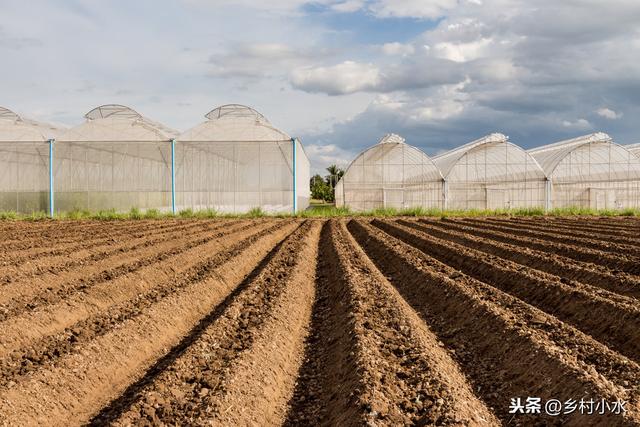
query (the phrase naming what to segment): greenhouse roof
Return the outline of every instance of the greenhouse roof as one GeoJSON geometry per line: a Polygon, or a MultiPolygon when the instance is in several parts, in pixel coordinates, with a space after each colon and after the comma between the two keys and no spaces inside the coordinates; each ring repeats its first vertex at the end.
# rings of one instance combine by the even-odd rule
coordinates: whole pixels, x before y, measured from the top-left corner
{"type": "MultiPolygon", "coordinates": [[[[493,133],[488,135],[456,148],[441,154],[433,157],[433,160],[440,170],[442,174],[446,177],[458,161],[466,154],[481,147],[489,145],[505,144],[509,144],[508,137],[500,133],[493,133]]],[[[511,144],[513,146],[519,148],[515,145],[511,144]]]]}
{"type": "Polygon", "coordinates": [[[108,104],[97,107],[85,114],[86,122],[71,129],[59,139],[65,141],[92,142],[145,141],[153,142],[167,141],[176,137],[178,132],[157,122],[148,119],[129,107],[116,104],[108,104]]]}
{"type": "Polygon", "coordinates": [[[265,116],[264,116],[253,108],[239,104],[227,104],[222,106],[221,106],[214,109],[205,115],[206,119],[214,120],[224,118],[238,117],[254,119],[261,122],[269,123],[265,116]]]}
{"type": "Polygon", "coordinates": [[[228,104],[216,108],[205,115],[208,120],[183,133],[179,138],[180,141],[223,142],[262,141],[283,141],[292,139],[289,135],[273,126],[261,113],[250,107],[238,104],[228,104]]]}
{"type": "Polygon", "coordinates": [[[639,154],[640,154],[640,143],[638,143],[634,144],[626,145],[625,148],[632,152],[639,154]]]}
{"type": "Polygon", "coordinates": [[[378,142],[379,144],[392,143],[405,143],[405,139],[402,137],[396,134],[391,133],[393,134],[387,134],[378,142]]]}
{"type": "Polygon", "coordinates": [[[17,142],[35,142],[46,141],[59,135],[63,130],[55,126],[37,121],[26,119],[9,109],[0,106],[0,141],[17,142]]]}
{"type": "Polygon", "coordinates": [[[557,142],[528,150],[528,151],[538,162],[548,176],[551,176],[558,165],[565,157],[575,150],[586,145],[596,143],[613,143],[612,139],[608,134],[601,132],[595,133],[557,142]]]}
{"type": "Polygon", "coordinates": [[[433,179],[441,180],[442,176],[439,170],[433,161],[428,155],[418,148],[406,143],[404,138],[396,134],[391,133],[386,135],[380,139],[378,143],[369,147],[358,154],[345,169],[345,173],[338,183],[340,183],[347,174],[351,166],[357,163],[358,160],[365,157],[367,162],[378,162],[394,150],[399,146],[404,146],[409,157],[408,161],[412,159],[420,164],[428,164],[433,166],[433,179]]]}

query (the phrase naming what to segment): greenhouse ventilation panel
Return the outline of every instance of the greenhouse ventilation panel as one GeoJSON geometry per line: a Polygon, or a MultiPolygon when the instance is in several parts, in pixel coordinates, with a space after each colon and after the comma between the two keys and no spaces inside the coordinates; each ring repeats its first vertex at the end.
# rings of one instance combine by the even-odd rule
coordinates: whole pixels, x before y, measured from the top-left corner
{"type": "Polygon", "coordinates": [[[423,152],[417,148],[407,144],[403,138],[394,134],[387,134],[375,145],[365,150],[353,160],[335,187],[336,207],[346,207],[358,211],[385,208],[407,209],[416,207],[429,208],[441,208],[443,204],[443,181],[442,176],[433,161],[423,152]]]}
{"type": "Polygon", "coordinates": [[[48,211],[49,207],[50,167],[49,163],[50,153],[50,141],[61,133],[61,129],[54,126],[26,119],[8,109],[0,107],[0,210],[24,213],[43,212],[48,211]]]}
{"type": "Polygon", "coordinates": [[[597,209],[616,209],[640,207],[640,158],[623,146],[616,144],[608,134],[599,132],[528,150],[530,154],[536,158],[550,179],[550,194],[551,204],[553,208],[579,207],[597,209]]]}
{"type": "Polygon", "coordinates": [[[55,211],[67,211],[78,209],[93,211],[111,209],[122,211],[132,208],[170,210],[172,202],[171,187],[172,182],[171,159],[171,145],[178,132],[146,118],[127,106],[111,104],[98,107],[85,114],[85,122],[65,132],[55,143],[54,168],[55,211]]]}
{"type": "Polygon", "coordinates": [[[508,141],[508,137],[498,133],[494,133],[434,157],[433,160],[440,170],[445,180],[445,208],[457,210],[480,209],[505,209],[545,207],[546,178],[544,172],[533,157],[520,147],[508,141]]]}
{"type": "Polygon", "coordinates": [[[205,115],[207,120],[180,135],[176,148],[176,193],[178,208],[195,210],[212,209],[222,212],[246,212],[254,208],[259,208],[266,212],[289,212],[304,210],[309,205],[310,193],[309,185],[310,171],[309,161],[300,142],[274,127],[264,116],[252,108],[243,105],[232,104],[220,106],[205,115]]]}

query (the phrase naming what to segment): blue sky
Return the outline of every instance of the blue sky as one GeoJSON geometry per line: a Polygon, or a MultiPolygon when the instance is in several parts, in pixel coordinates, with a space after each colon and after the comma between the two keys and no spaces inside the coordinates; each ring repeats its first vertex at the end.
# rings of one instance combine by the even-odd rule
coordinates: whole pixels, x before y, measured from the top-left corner
{"type": "Polygon", "coordinates": [[[0,56],[0,104],[33,118],[69,126],[80,123],[85,112],[102,103],[127,104],[147,116],[182,131],[202,121],[204,113],[223,103],[250,104],[268,117],[273,124],[302,139],[316,172],[332,163],[347,164],[353,156],[391,131],[433,155],[495,131],[509,135],[512,141],[527,148],[601,130],[609,133],[621,144],[640,142],[637,122],[640,93],[640,5],[636,0],[574,0],[569,2],[510,0],[279,0],[264,2],[252,0],[150,0],[126,1],[0,0],[0,56]]]}

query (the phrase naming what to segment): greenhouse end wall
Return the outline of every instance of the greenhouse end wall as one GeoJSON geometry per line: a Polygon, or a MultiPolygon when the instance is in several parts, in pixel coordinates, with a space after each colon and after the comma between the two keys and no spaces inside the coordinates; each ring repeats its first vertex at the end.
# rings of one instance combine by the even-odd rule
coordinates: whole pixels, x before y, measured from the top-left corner
{"type": "MultiPolygon", "coordinates": [[[[176,143],[176,188],[177,208],[198,210],[214,209],[220,212],[246,212],[256,207],[271,213],[291,213],[293,209],[294,186],[293,167],[293,143],[290,139],[280,141],[248,141],[230,142],[188,141],[176,143]]],[[[305,210],[309,203],[309,163],[301,144],[296,140],[297,210],[305,210]]]]}
{"type": "Polygon", "coordinates": [[[501,134],[492,134],[435,157],[434,161],[441,170],[446,180],[446,208],[454,210],[484,210],[534,208],[544,208],[546,204],[546,176],[535,160],[523,149],[507,141],[507,137],[501,134]]]}
{"type": "Polygon", "coordinates": [[[49,142],[21,142],[0,142],[0,211],[9,211],[21,213],[47,212],[49,208],[49,142]]]}
{"type": "Polygon", "coordinates": [[[97,211],[106,210],[126,211],[133,208],[167,211],[171,209],[171,142],[128,142],[124,141],[110,142],[55,142],[54,147],[54,204],[56,212],[79,210],[97,211]]]}
{"type": "Polygon", "coordinates": [[[554,208],[562,208],[577,207],[595,209],[615,209],[640,208],[640,159],[616,145],[607,143],[591,143],[577,148],[569,153],[556,167],[552,175],[552,199],[554,208]]]}
{"type": "Polygon", "coordinates": [[[336,186],[336,206],[349,208],[358,211],[363,211],[381,208],[406,209],[415,208],[441,208],[443,204],[443,183],[441,174],[426,154],[416,148],[404,143],[404,139],[397,135],[389,134],[382,138],[379,143],[362,152],[348,167],[343,176],[336,186]]]}
{"type": "Polygon", "coordinates": [[[598,132],[528,150],[532,156],[537,159],[551,181],[551,190],[550,199],[552,208],[566,208],[615,209],[640,208],[640,159],[625,147],[615,143],[607,133],[598,132]]]}

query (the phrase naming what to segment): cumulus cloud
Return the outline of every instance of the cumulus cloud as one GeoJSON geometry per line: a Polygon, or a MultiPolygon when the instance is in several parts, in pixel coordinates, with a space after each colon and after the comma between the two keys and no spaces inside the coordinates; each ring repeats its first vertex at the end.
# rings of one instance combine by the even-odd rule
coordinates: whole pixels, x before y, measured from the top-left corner
{"type": "Polygon", "coordinates": [[[383,17],[401,17],[424,18],[437,18],[443,15],[444,13],[457,5],[457,0],[432,0],[428,1],[420,0],[378,0],[370,3],[368,7],[376,16],[383,17]]]}
{"type": "Polygon", "coordinates": [[[212,55],[209,59],[211,66],[210,75],[214,77],[234,78],[241,77],[249,77],[254,78],[281,75],[288,69],[301,66],[311,60],[315,60],[330,55],[329,50],[324,48],[295,47],[282,43],[244,43],[236,45],[224,52],[212,55]]]}
{"type": "Polygon", "coordinates": [[[415,50],[414,46],[410,44],[405,44],[397,42],[392,42],[390,43],[386,43],[381,46],[381,49],[384,54],[394,56],[396,55],[405,56],[413,54],[415,50]]]}
{"type": "MultiPolygon", "coordinates": [[[[640,3],[624,0],[604,4],[595,0],[557,3],[546,0],[534,5],[523,0],[485,0],[460,2],[450,7],[436,25],[410,40],[392,41],[377,46],[378,57],[369,61],[377,70],[377,84],[364,85],[357,90],[377,94],[371,104],[351,121],[337,123],[330,133],[320,137],[333,144],[353,144],[361,148],[374,143],[383,133],[396,132],[407,136],[407,140],[433,153],[461,144],[493,131],[501,131],[512,136],[512,140],[528,148],[598,130],[606,131],[623,143],[637,139],[637,125],[630,118],[630,111],[640,112],[636,101],[640,95],[640,63],[634,60],[640,53],[640,31],[636,28],[640,15],[640,3]]],[[[327,93],[340,94],[329,86],[327,93]]]]}
{"type": "Polygon", "coordinates": [[[309,144],[305,146],[305,151],[311,160],[311,167],[314,174],[317,173],[324,174],[326,166],[334,164],[341,168],[345,168],[357,153],[349,150],[346,150],[335,144],[309,144]]]}
{"type": "Polygon", "coordinates": [[[567,128],[572,128],[584,130],[591,128],[592,126],[589,121],[583,118],[581,118],[574,121],[567,120],[563,120],[561,125],[567,128]]]}
{"type": "Polygon", "coordinates": [[[596,114],[607,119],[612,120],[620,119],[621,118],[623,114],[622,113],[618,113],[615,111],[605,107],[603,107],[596,110],[596,114]]]}
{"type": "Polygon", "coordinates": [[[381,78],[378,68],[372,64],[360,63],[352,61],[346,61],[339,64],[327,67],[301,68],[294,70],[291,75],[291,82],[296,88],[311,92],[323,92],[330,95],[340,95],[352,93],[359,91],[365,91],[374,89],[380,84],[381,78]]]}
{"type": "Polygon", "coordinates": [[[622,143],[637,141],[640,88],[640,3],[634,0],[529,1],[523,0],[275,0],[271,2],[252,0],[180,0],[156,6],[158,13],[140,21],[145,6],[123,0],[111,2],[65,2],[5,0],[0,18],[0,49],[5,63],[2,93],[6,104],[40,119],[75,124],[88,109],[103,101],[131,104],[147,115],[182,130],[194,124],[213,106],[231,101],[253,105],[268,116],[273,123],[302,138],[316,167],[350,157],[389,132],[399,133],[432,154],[494,131],[501,131],[523,146],[539,145],[595,130],[605,131],[622,143]],[[189,22],[188,26],[175,27],[174,22],[189,22]],[[425,25],[421,35],[414,32],[419,25],[425,25]],[[64,109],[59,110],[60,98],[65,100],[64,109]],[[350,14],[334,20],[336,14],[350,14]],[[66,29],[52,32],[53,27],[66,29]]]}

